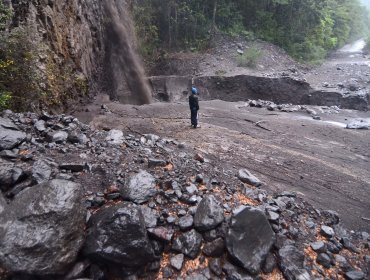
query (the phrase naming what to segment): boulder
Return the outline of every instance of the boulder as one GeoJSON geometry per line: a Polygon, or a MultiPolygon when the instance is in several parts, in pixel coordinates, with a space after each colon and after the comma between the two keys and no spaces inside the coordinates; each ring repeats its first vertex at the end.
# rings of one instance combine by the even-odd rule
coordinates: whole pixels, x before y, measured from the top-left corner
{"type": "Polygon", "coordinates": [[[261,185],[261,181],[247,170],[248,169],[240,169],[238,173],[238,178],[244,183],[251,184],[249,185],[255,186],[257,187],[261,185]]]}
{"type": "Polygon", "coordinates": [[[144,265],[154,260],[154,253],[148,238],[144,219],[140,207],[130,203],[120,203],[112,207],[103,209],[89,219],[87,235],[83,251],[84,255],[98,262],[109,263],[113,263],[132,268],[144,265]]]}
{"type": "Polygon", "coordinates": [[[132,201],[136,203],[143,203],[149,200],[149,199],[157,194],[156,184],[155,183],[155,179],[152,175],[145,171],[141,170],[139,173],[129,177],[126,181],[124,185],[120,188],[120,192],[123,198],[132,201]]]}
{"type": "Polygon", "coordinates": [[[370,128],[370,118],[368,119],[358,119],[354,120],[347,124],[347,129],[362,129],[369,130],[370,128]]]}
{"type": "Polygon", "coordinates": [[[10,150],[18,146],[25,140],[27,136],[24,132],[19,131],[18,127],[9,119],[0,117],[0,151],[3,150],[10,150]]]}
{"type": "Polygon", "coordinates": [[[199,231],[207,231],[215,228],[224,221],[224,214],[223,209],[220,203],[212,194],[203,198],[199,204],[196,211],[194,219],[194,224],[195,228],[199,231]]]}
{"type": "Polygon", "coordinates": [[[226,247],[233,260],[252,274],[257,274],[261,271],[261,266],[274,243],[274,233],[265,215],[259,210],[255,208],[247,207],[232,218],[232,222],[226,237],[226,247]]]}
{"type": "Polygon", "coordinates": [[[52,275],[65,273],[70,264],[74,262],[83,243],[84,228],[86,215],[86,211],[81,201],[82,195],[81,191],[82,187],[78,184],[68,181],[62,180],[54,180],[27,189],[20,193],[12,203],[7,205],[0,218],[0,263],[10,272],[34,275],[52,275]]]}

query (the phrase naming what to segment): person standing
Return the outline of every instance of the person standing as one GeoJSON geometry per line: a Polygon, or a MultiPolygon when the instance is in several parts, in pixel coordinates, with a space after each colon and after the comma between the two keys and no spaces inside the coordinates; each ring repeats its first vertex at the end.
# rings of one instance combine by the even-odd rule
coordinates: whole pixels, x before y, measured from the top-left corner
{"type": "Polygon", "coordinates": [[[193,128],[195,128],[199,127],[198,124],[198,118],[199,104],[198,95],[197,97],[198,92],[196,88],[194,87],[192,87],[191,94],[189,97],[189,105],[191,113],[191,124],[193,128]]]}

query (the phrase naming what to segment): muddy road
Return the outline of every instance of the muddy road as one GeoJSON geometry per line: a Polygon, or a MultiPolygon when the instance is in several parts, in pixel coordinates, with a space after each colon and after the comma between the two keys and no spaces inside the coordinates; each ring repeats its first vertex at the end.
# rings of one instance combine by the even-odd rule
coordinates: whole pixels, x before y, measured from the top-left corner
{"type": "MultiPolygon", "coordinates": [[[[201,112],[200,117],[201,129],[191,129],[187,102],[181,102],[172,104],[160,103],[142,106],[123,105],[100,99],[88,106],[88,111],[75,112],[75,115],[83,121],[92,123],[96,128],[105,129],[116,128],[141,133],[154,133],[161,136],[174,138],[208,157],[216,168],[226,174],[235,174],[241,168],[247,168],[264,182],[262,187],[271,192],[284,190],[297,192],[318,208],[335,210],[339,213],[344,224],[351,229],[370,231],[370,130],[350,130],[343,127],[354,118],[370,118],[370,113],[346,110],[340,110],[339,114],[325,112],[319,113],[322,121],[314,120],[303,110],[291,113],[248,107],[243,102],[231,103],[220,101],[201,102],[201,112]],[[106,103],[103,110],[101,103],[106,103]]],[[[320,107],[314,109],[320,112],[320,107]]]]}

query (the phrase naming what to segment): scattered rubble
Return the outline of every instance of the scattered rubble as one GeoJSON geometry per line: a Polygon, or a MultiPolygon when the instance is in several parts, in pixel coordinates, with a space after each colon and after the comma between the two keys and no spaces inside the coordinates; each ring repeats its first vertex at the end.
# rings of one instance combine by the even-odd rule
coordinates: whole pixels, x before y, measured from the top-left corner
{"type": "Polygon", "coordinates": [[[12,279],[16,275],[20,277],[55,277],[62,279],[137,279],[257,279],[344,279],[366,279],[369,275],[370,249],[370,237],[368,233],[351,232],[341,226],[338,215],[332,211],[318,211],[294,193],[268,194],[253,174],[244,170],[240,174],[219,172],[210,158],[171,139],[164,139],[154,135],[134,135],[126,131],[100,131],[83,124],[76,119],[65,115],[55,116],[30,113],[17,114],[7,111],[0,120],[0,150],[0,184],[0,279],[12,279]],[[245,177],[254,178],[252,182],[245,177]]]}

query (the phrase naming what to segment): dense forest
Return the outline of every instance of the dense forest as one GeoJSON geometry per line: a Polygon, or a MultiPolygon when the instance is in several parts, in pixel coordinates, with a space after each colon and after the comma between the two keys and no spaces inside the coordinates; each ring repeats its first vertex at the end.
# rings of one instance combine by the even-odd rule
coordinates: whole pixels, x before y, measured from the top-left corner
{"type": "Polygon", "coordinates": [[[281,46],[296,58],[305,61],[316,61],[322,59],[331,50],[341,46],[347,42],[367,35],[370,26],[369,11],[361,5],[366,4],[356,0],[132,0],[131,5],[136,23],[137,30],[141,43],[143,53],[150,55],[159,48],[176,49],[199,49],[207,47],[212,41],[212,37],[216,34],[224,33],[233,36],[243,36],[249,39],[263,39],[281,46]]]}

